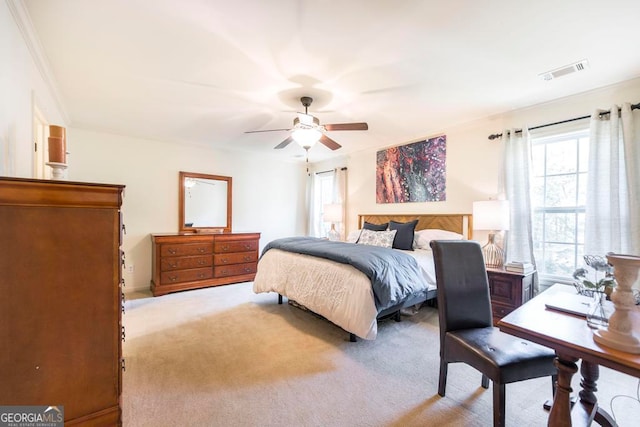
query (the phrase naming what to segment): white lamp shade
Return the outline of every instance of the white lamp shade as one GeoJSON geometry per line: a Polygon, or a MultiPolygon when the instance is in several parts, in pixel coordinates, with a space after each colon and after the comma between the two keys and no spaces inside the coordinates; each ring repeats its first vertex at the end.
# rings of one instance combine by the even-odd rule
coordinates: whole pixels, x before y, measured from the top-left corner
{"type": "Polygon", "coordinates": [[[500,231],[509,230],[510,221],[509,206],[509,202],[506,200],[491,200],[487,201],[477,201],[473,203],[473,228],[477,230],[483,230],[500,231]]]}
{"type": "Polygon", "coordinates": [[[323,207],[323,220],[326,222],[330,222],[334,223],[342,221],[342,204],[325,204],[323,207]]]}

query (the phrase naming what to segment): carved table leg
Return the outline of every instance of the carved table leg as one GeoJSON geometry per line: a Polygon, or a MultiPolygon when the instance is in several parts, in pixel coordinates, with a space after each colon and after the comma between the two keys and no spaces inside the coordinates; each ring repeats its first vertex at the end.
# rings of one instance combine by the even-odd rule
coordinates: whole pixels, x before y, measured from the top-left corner
{"type": "Polygon", "coordinates": [[[597,386],[596,382],[599,377],[599,366],[584,360],[582,360],[580,370],[582,376],[582,380],[580,383],[582,390],[578,393],[581,401],[592,405],[597,403],[597,398],[595,394],[597,390],[597,386]]]}
{"type": "Polygon", "coordinates": [[[582,389],[579,393],[580,401],[593,407],[596,407],[596,411],[594,419],[597,424],[606,427],[612,427],[617,426],[611,415],[597,405],[597,398],[595,394],[597,390],[597,381],[599,377],[599,367],[597,364],[582,360],[580,370],[582,377],[580,385],[582,389]]]}
{"type": "Polygon", "coordinates": [[[571,386],[571,382],[572,376],[579,370],[576,364],[577,358],[558,354],[554,362],[554,364],[558,370],[558,375],[555,398],[549,417],[548,426],[558,426],[563,427],[572,425],[571,420],[571,410],[570,395],[572,391],[571,386]]]}

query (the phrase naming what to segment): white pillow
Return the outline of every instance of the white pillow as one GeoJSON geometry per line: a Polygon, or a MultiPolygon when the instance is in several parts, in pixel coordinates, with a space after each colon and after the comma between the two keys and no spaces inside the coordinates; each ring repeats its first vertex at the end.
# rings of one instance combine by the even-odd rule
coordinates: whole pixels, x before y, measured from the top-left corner
{"type": "Polygon", "coordinates": [[[445,230],[437,229],[423,229],[415,232],[414,237],[414,247],[420,249],[426,249],[430,250],[430,242],[433,240],[463,240],[466,238],[461,234],[445,230]]]}
{"type": "Polygon", "coordinates": [[[361,233],[361,229],[356,230],[352,231],[347,235],[346,242],[349,243],[357,243],[361,233]]]}
{"type": "Polygon", "coordinates": [[[397,230],[375,231],[363,229],[357,242],[358,244],[362,244],[375,246],[386,247],[391,248],[396,234],[397,230]]]}

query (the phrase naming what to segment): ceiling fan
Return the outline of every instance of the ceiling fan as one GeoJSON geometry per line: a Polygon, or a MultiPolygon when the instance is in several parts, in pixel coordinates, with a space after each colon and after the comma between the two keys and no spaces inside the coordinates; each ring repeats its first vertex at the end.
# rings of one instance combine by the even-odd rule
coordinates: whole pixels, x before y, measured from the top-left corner
{"type": "Polygon", "coordinates": [[[249,131],[244,133],[254,133],[280,131],[292,131],[291,135],[275,147],[275,149],[282,149],[294,141],[301,145],[306,151],[310,148],[317,142],[321,143],[332,150],[341,149],[341,145],[326,135],[325,132],[330,131],[368,130],[368,124],[364,122],[355,123],[329,124],[320,125],[318,118],[308,114],[308,108],[313,101],[313,98],[304,96],[300,100],[305,109],[305,113],[297,113],[297,117],[293,119],[293,128],[249,131]]]}

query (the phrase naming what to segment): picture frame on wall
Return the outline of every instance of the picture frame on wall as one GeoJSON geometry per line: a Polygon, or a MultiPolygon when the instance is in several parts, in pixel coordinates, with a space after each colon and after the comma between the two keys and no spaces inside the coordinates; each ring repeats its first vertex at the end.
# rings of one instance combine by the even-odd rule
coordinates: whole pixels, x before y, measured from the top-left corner
{"type": "Polygon", "coordinates": [[[376,203],[438,202],[446,200],[446,135],[440,135],[429,139],[378,151],[376,157],[376,203]]]}

